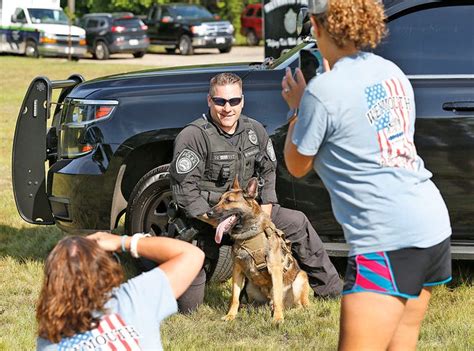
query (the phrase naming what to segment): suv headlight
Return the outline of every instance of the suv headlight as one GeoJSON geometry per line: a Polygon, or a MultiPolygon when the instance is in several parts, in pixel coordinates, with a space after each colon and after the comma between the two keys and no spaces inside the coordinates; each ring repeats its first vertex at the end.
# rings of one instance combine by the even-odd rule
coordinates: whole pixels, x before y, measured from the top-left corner
{"type": "Polygon", "coordinates": [[[227,33],[232,34],[233,34],[235,29],[233,25],[231,24],[230,23],[227,29],[227,33]]]}
{"type": "Polygon", "coordinates": [[[201,25],[193,26],[191,27],[191,31],[194,35],[195,34],[199,36],[203,36],[206,35],[207,30],[207,26],[202,24],[201,25]]]}
{"type": "Polygon", "coordinates": [[[90,140],[86,140],[85,134],[88,125],[92,123],[105,120],[111,116],[118,102],[114,100],[79,100],[71,99],[65,103],[61,118],[61,124],[59,130],[59,139],[58,152],[60,157],[65,158],[73,158],[81,156],[91,152],[95,149],[95,141],[90,140]]]}
{"type": "Polygon", "coordinates": [[[40,42],[46,44],[56,44],[57,42],[57,38],[55,34],[50,33],[42,32],[40,38],[40,42]]]}

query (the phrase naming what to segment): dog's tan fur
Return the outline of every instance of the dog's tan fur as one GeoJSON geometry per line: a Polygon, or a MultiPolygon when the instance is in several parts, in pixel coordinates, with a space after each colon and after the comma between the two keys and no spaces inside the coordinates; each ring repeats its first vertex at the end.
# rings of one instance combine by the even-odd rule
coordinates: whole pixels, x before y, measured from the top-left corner
{"type": "Polygon", "coordinates": [[[234,214],[240,223],[234,225],[229,234],[234,239],[233,252],[232,296],[229,310],[223,320],[232,320],[236,317],[240,303],[239,296],[247,279],[246,291],[250,298],[259,302],[271,302],[273,309],[273,320],[277,323],[284,321],[283,308],[293,306],[304,307],[309,304],[308,296],[309,288],[307,274],[300,269],[296,260],[292,257],[288,242],[284,240],[281,232],[277,231],[269,216],[264,212],[255,200],[258,186],[256,179],[251,179],[245,191],[241,189],[236,178],[231,190],[223,194],[218,204],[212,208],[208,214],[209,218],[224,219],[234,214]],[[257,241],[263,247],[257,251],[263,253],[267,268],[257,268],[254,257],[243,245],[246,241],[256,238],[259,234],[257,241]],[[262,237],[261,233],[265,233],[262,237]]]}

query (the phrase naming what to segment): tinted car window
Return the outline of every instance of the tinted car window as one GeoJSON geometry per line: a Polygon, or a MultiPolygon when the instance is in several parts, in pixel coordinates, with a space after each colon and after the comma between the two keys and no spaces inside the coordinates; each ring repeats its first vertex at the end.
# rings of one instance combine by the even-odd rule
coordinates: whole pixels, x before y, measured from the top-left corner
{"type": "Polygon", "coordinates": [[[249,8],[247,11],[246,16],[252,16],[254,12],[254,9],[253,8],[249,8]]]}
{"type": "Polygon", "coordinates": [[[173,8],[173,12],[176,18],[213,18],[212,14],[206,9],[204,7],[194,6],[177,6],[173,8]]]}
{"type": "Polygon", "coordinates": [[[90,29],[88,28],[94,28],[98,27],[98,20],[94,19],[90,19],[87,21],[86,28],[90,29]]]}
{"type": "Polygon", "coordinates": [[[128,19],[115,19],[113,22],[114,25],[118,26],[122,26],[130,28],[142,27],[143,23],[139,18],[130,18],[128,19]]]}
{"type": "Polygon", "coordinates": [[[156,20],[158,17],[158,7],[153,7],[149,15],[149,19],[152,20],[156,20]]]}
{"type": "Polygon", "coordinates": [[[389,34],[385,41],[390,41],[389,45],[380,45],[376,52],[382,56],[397,63],[406,74],[474,74],[474,6],[463,5],[446,7],[425,8],[390,21],[388,25],[389,34]]]}
{"type": "Polygon", "coordinates": [[[258,18],[262,17],[262,10],[263,9],[259,8],[256,13],[256,17],[260,17],[258,18]]]}
{"type": "Polygon", "coordinates": [[[166,16],[172,16],[172,14],[170,12],[168,8],[164,7],[161,12],[161,18],[165,17],[166,16]]]}

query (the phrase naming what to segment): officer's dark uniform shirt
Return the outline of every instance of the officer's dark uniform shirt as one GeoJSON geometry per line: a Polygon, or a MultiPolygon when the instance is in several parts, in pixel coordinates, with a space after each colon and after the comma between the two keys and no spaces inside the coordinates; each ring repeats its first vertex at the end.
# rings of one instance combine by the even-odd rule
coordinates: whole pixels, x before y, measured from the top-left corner
{"type": "Polygon", "coordinates": [[[230,188],[236,174],[238,175],[240,185],[244,188],[251,177],[255,176],[255,159],[262,155],[260,175],[265,182],[260,195],[262,204],[277,203],[277,198],[275,188],[275,179],[276,159],[272,143],[262,124],[243,115],[240,116],[235,133],[231,135],[220,129],[213,121],[209,113],[201,118],[188,125],[180,132],[175,141],[173,159],[170,167],[171,183],[174,199],[185,212],[188,217],[194,218],[205,213],[218,202],[221,195],[230,188]]]}

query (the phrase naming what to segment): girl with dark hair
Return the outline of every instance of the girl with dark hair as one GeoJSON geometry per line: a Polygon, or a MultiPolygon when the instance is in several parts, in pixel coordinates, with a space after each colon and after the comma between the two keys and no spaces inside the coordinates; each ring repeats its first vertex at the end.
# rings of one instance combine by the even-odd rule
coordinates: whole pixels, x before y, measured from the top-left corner
{"type": "Polygon", "coordinates": [[[423,160],[418,156],[414,143],[415,104],[413,88],[404,73],[393,63],[363,49],[376,47],[385,34],[384,11],[379,0],[309,0],[310,19],[320,52],[328,62],[331,70],[315,77],[306,85],[301,71],[297,68],[295,80],[289,69],[282,81],[282,95],[291,109],[299,108],[299,114],[291,113],[284,153],[287,168],[295,177],[302,177],[312,169],[317,172],[329,192],[335,217],[341,225],[350,248],[342,300],[339,350],[415,350],[420,328],[430,298],[432,286],[448,282],[451,278],[450,234],[451,229],[448,211],[438,189],[430,179],[432,175],[424,166],[423,160]]]}
{"type": "Polygon", "coordinates": [[[114,235],[102,232],[98,232],[87,237],[73,236],[62,239],[48,256],[45,266],[45,274],[37,308],[38,334],[37,350],[161,350],[161,345],[159,325],[162,320],[177,311],[176,299],[187,289],[202,267],[205,254],[198,248],[185,242],[163,237],[147,237],[142,234],[136,234],[132,237],[114,235]],[[129,252],[135,257],[143,256],[160,264],[157,268],[122,283],[123,277],[122,268],[109,253],[117,251],[129,252]]]}

